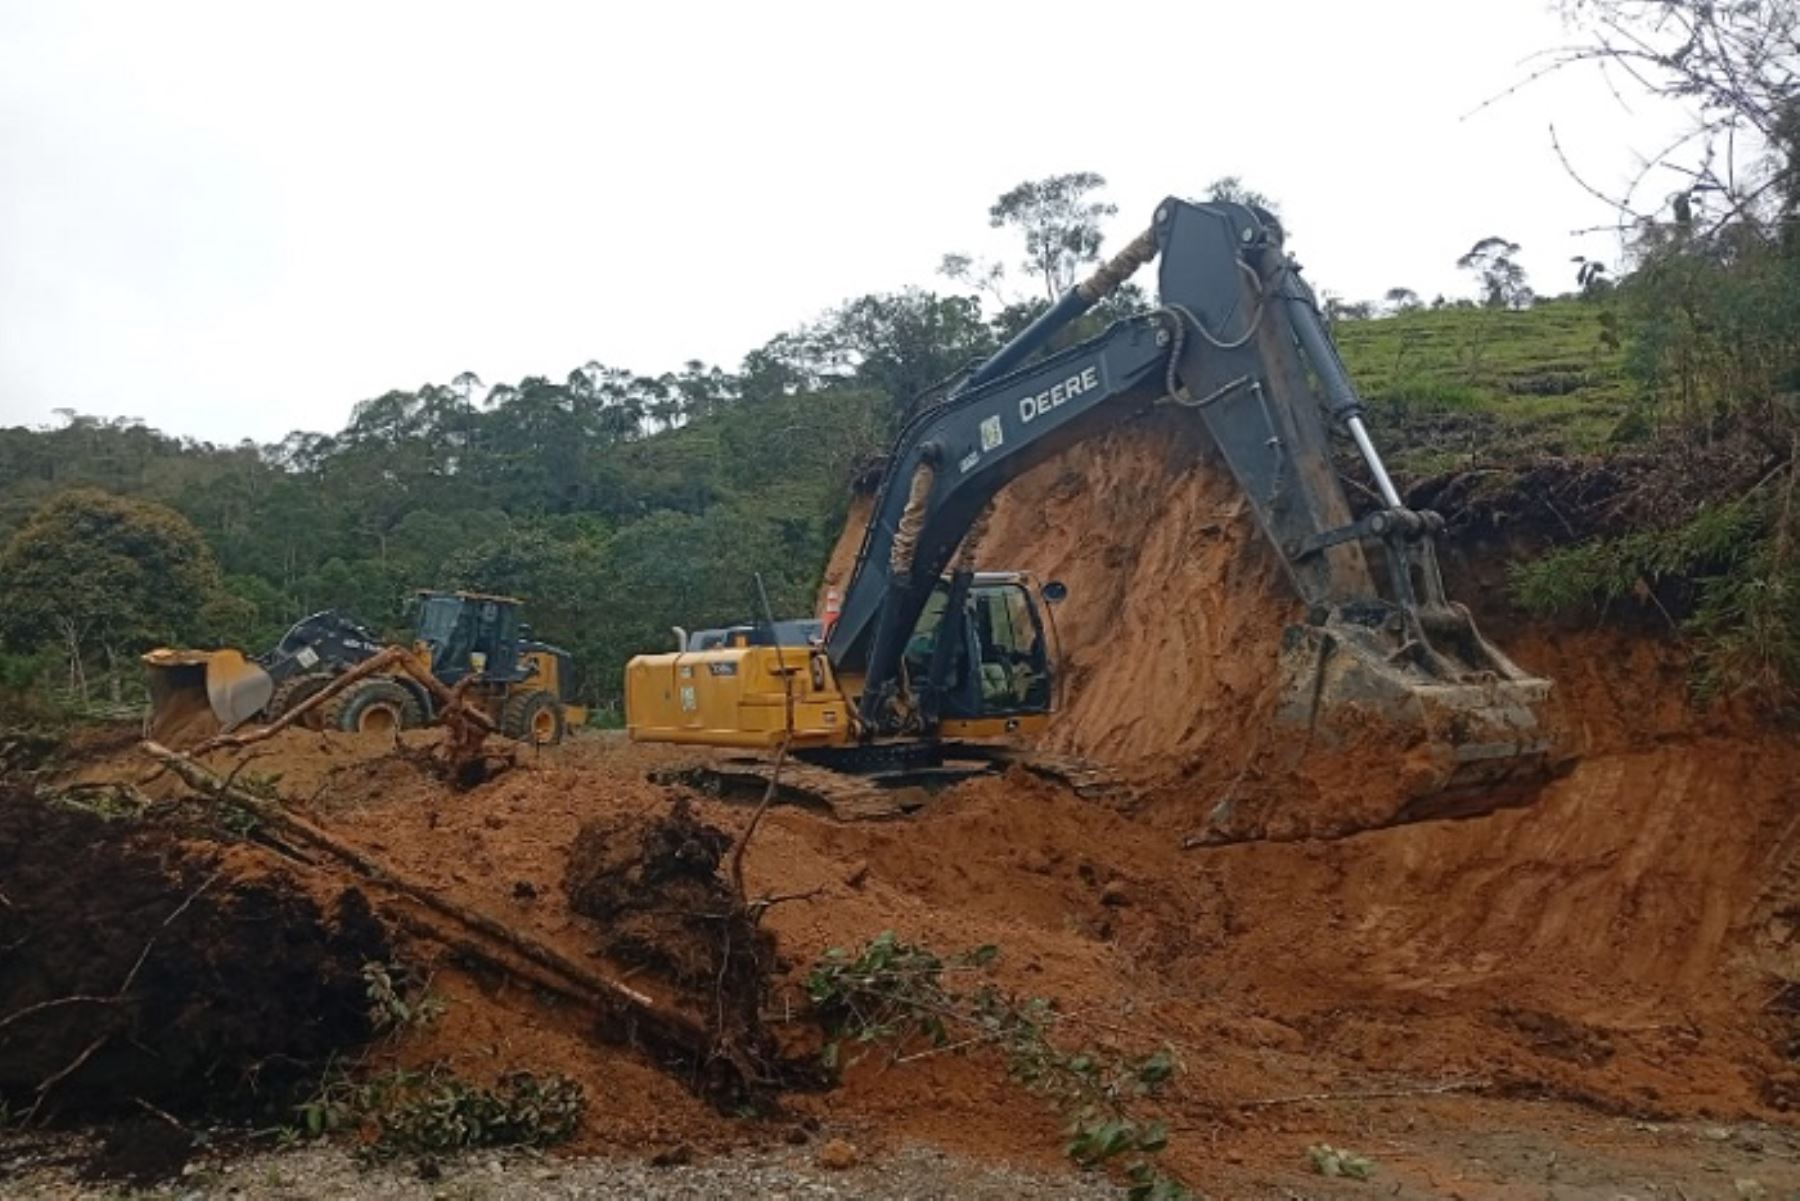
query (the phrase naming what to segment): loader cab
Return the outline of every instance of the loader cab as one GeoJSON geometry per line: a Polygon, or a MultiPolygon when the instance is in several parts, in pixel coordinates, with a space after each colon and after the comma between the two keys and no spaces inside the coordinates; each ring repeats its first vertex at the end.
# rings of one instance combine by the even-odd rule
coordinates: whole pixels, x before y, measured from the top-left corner
{"type": "Polygon", "coordinates": [[[923,610],[905,652],[905,671],[924,703],[941,718],[953,720],[1012,717],[1049,713],[1053,696],[1050,649],[1044,621],[1028,577],[1020,573],[973,573],[960,580],[953,576],[940,581],[923,610]]]}
{"type": "Polygon", "coordinates": [[[518,675],[521,638],[521,602],[514,598],[473,593],[429,591],[418,593],[414,632],[418,641],[430,647],[433,674],[447,684],[453,684],[476,671],[492,680],[511,681],[518,675]]]}

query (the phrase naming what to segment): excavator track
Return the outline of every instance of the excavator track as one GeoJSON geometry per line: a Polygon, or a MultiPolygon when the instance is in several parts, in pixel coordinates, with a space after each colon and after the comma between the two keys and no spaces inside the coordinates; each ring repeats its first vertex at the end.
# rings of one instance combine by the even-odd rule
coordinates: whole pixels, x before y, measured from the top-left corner
{"type": "Polygon", "coordinates": [[[774,780],[779,801],[826,808],[837,820],[866,821],[901,817],[922,807],[928,798],[922,789],[898,790],[884,787],[873,779],[790,760],[782,762],[778,776],[772,759],[736,756],[658,769],[649,773],[650,782],[664,786],[684,786],[720,795],[764,793],[774,780]]]}
{"type": "Polygon", "coordinates": [[[1116,801],[1128,800],[1132,796],[1129,786],[1105,765],[1079,756],[1055,754],[1034,749],[1001,745],[960,743],[950,752],[960,757],[983,758],[1000,770],[1016,765],[1035,775],[1064,785],[1082,799],[1116,801]]]}
{"type": "Polygon", "coordinates": [[[933,761],[866,771],[845,770],[789,758],[783,761],[777,776],[774,759],[751,756],[727,756],[653,770],[648,777],[653,784],[695,788],[718,795],[764,795],[773,779],[778,800],[825,809],[842,822],[885,820],[907,816],[923,808],[937,790],[968,779],[997,774],[1015,765],[1043,778],[1066,785],[1079,798],[1115,802],[1130,795],[1126,785],[1102,766],[1077,757],[1050,755],[1017,748],[979,744],[944,744],[933,761]]]}

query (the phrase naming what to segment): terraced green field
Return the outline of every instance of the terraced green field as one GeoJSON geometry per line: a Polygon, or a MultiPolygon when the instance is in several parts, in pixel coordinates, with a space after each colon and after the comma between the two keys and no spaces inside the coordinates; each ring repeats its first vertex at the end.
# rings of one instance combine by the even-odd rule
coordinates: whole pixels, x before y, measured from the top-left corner
{"type": "Polygon", "coordinates": [[[1619,439],[1633,392],[1605,306],[1593,302],[1557,299],[1523,311],[1472,309],[1423,310],[1384,318],[1340,322],[1333,331],[1352,375],[1370,405],[1370,419],[1397,475],[1414,480],[1446,471],[1536,457],[1596,453],[1619,439]]]}

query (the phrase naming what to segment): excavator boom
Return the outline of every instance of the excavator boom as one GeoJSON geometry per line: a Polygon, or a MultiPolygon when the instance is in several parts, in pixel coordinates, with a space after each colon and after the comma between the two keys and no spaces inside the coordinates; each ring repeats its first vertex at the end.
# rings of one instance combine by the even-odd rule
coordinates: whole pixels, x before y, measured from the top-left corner
{"type": "Polygon", "coordinates": [[[1190,408],[1206,427],[1304,606],[1305,618],[1284,640],[1281,719],[1325,740],[1366,736],[1373,722],[1407,744],[1424,743],[1431,771],[1409,767],[1408,818],[1465,804],[1470,794],[1543,771],[1549,747],[1539,716],[1551,686],[1519,669],[1479,634],[1467,610],[1446,598],[1435,549],[1441,518],[1405,507],[1372,442],[1357,395],[1307,286],[1283,248],[1278,224],[1262,210],[1231,203],[1195,204],[1171,198],[1158,207],[1152,228],[974,372],[943,403],[916,415],[898,435],[826,653],[837,678],[860,686],[855,712],[865,737],[903,733],[916,718],[901,660],[920,614],[967,533],[1007,481],[1158,402],[1190,408]],[[1032,354],[1152,257],[1160,257],[1160,308],[1119,322],[1101,336],[1022,366],[1032,354]],[[1375,483],[1381,506],[1355,516],[1332,461],[1329,434],[1334,425],[1355,445],[1375,483]]]}

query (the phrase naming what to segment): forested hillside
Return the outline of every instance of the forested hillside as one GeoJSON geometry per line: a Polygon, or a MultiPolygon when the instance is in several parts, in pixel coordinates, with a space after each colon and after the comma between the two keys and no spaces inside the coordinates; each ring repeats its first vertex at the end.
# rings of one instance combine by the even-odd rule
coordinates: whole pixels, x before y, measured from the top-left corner
{"type": "MultiPolygon", "coordinates": [[[[173,508],[202,533],[218,564],[217,592],[150,612],[122,636],[86,630],[90,653],[123,652],[162,638],[265,648],[300,615],[341,606],[396,636],[405,628],[404,600],[413,587],[457,585],[524,595],[537,630],[575,650],[586,699],[604,705],[615,698],[620,664],[634,651],[665,644],[669,627],[739,620],[754,612],[753,573],[761,572],[778,609],[809,612],[819,571],[841,524],[856,469],[880,452],[900,409],[895,396],[858,374],[788,394],[713,371],[662,381],[588,367],[557,383],[534,378],[478,396],[473,380],[388,394],[359,406],[349,426],[334,435],[296,435],[276,447],[219,447],[174,439],[135,423],[74,415],[59,430],[0,429],[0,543],[13,536],[49,497],[84,487],[173,508]]],[[[1492,314],[1472,309],[1340,323],[1340,337],[1404,468],[1456,466],[1492,455],[1493,441],[1478,434],[1495,422],[1535,429],[1557,449],[1582,449],[1604,438],[1618,414],[1619,356],[1604,344],[1600,306],[1566,301],[1525,313],[1492,314]],[[1555,370],[1574,374],[1554,409],[1515,389],[1555,370]],[[1469,370],[1477,343],[1487,344],[1486,363],[1469,370]]],[[[39,643],[38,668],[67,649],[48,614],[33,628],[20,610],[11,621],[17,644],[39,643]]]]}
{"type": "MultiPolygon", "coordinates": [[[[135,685],[129,657],[160,641],[266,649],[294,619],[325,607],[345,608],[393,638],[404,632],[411,589],[458,586],[523,595],[537,633],[574,651],[581,699],[608,711],[629,654],[667,644],[670,630],[753,616],[756,572],[783,613],[807,612],[851,492],[909,411],[1021,327],[1100,256],[1101,178],[1080,173],[1022,185],[998,199],[989,217],[1026,235],[1023,271],[946,255],[942,272],[962,294],[910,290],[851,299],[750,353],[735,373],[698,364],[655,378],[590,362],[566,374],[488,387],[471,374],[362,402],[339,432],[294,434],[275,446],[220,446],[169,437],[132,420],[68,413],[60,429],[0,429],[0,684],[57,683],[86,696],[97,672],[116,696],[135,685]]],[[[1731,664],[1715,684],[1789,704],[1800,665],[1791,504],[1800,252],[1748,221],[1702,238],[1652,223],[1637,238],[1635,272],[1617,284],[1584,267],[1578,295],[1535,299],[1503,238],[1482,238],[1464,258],[1479,299],[1421,301],[1398,286],[1381,306],[1326,299],[1340,345],[1398,479],[1422,503],[1495,524],[1523,510],[1538,514],[1537,561],[1514,566],[1513,595],[1540,614],[1594,614],[1639,604],[1695,632],[1701,657],[1731,664]]],[[[1085,337],[1149,301],[1130,284],[1060,339],[1085,337]]],[[[1219,180],[1212,195],[1267,204],[1233,180],[1219,180]]]]}
{"type": "MultiPolygon", "coordinates": [[[[0,430],[4,536],[12,536],[49,496],[83,487],[170,507],[202,531],[218,563],[217,591],[115,636],[100,628],[109,616],[97,610],[82,636],[95,652],[164,638],[265,648],[294,620],[317,609],[342,606],[392,635],[405,628],[403,602],[413,587],[458,585],[523,594],[538,632],[575,650],[588,700],[610,699],[617,665],[634,648],[665,643],[669,623],[717,621],[749,612],[753,572],[762,572],[777,605],[809,608],[811,583],[840,521],[851,466],[880,442],[879,398],[851,389],[729,406],[652,434],[620,398],[585,387],[589,374],[577,371],[566,385],[531,379],[479,406],[449,387],[390,394],[359,407],[351,425],[336,435],[295,438],[276,448],[222,448],[171,439],[143,426],[78,417],[57,431],[0,430]]],[[[13,645],[65,648],[48,618],[35,629],[14,612],[13,645]]],[[[71,580],[104,590],[107,581],[85,581],[80,561],[70,566],[71,580]]]]}

